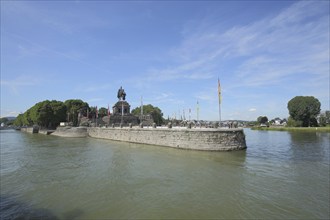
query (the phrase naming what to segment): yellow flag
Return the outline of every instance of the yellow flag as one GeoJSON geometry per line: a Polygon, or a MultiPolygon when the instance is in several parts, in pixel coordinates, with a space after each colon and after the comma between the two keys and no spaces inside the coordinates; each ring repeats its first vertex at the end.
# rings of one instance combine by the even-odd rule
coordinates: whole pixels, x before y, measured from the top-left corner
{"type": "Polygon", "coordinates": [[[221,104],[221,98],[222,100],[221,93],[220,81],[218,77],[218,92],[219,104],[221,104]]]}

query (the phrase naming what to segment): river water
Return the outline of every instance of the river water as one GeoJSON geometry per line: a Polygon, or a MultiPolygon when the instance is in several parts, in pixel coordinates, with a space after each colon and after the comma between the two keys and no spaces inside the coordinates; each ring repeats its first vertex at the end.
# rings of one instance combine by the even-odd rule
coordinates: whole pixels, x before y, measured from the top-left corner
{"type": "Polygon", "coordinates": [[[257,219],[328,219],[330,202],[329,181],[329,157],[330,133],[308,133],[265,131],[254,131],[245,129],[248,150],[233,152],[204,152],[174,149],[170,148],[119,142],[89,138],[64,138],[38,134],[29,134],[17,131],[1,130],[1,219],[25,218],[60,219],[102,219],[106,218],[181,219],[244,219],[257,219]]]}

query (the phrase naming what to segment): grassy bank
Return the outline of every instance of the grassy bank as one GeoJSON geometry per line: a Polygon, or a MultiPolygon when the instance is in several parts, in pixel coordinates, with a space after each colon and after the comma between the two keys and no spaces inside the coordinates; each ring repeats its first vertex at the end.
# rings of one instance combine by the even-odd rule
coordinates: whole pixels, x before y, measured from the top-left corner
{"type": "Polygon", "coordinates": [[[330,127],[252,127],[251,130],[256,130],[273,131],[291,131],[308,132],[329,132],[330,134],[330,127]]]}

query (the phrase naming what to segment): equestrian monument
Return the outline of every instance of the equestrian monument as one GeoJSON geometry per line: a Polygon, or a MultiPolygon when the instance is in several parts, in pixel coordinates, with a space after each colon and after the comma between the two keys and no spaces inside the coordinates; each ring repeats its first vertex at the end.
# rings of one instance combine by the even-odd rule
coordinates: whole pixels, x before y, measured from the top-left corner
{"type": "Polygon", "coordinates": [[[114,113],[110,116],[110,120],[109,124],[115,126],[123,126],[131,124],[134,126],[139,124],[139,118],[135,116],[130,113],[130,106],[128,102],[126,100],[126,94],[125,90],[121,87],[120,87],[117,93],[118,102],[112,107],[114,113]]]}

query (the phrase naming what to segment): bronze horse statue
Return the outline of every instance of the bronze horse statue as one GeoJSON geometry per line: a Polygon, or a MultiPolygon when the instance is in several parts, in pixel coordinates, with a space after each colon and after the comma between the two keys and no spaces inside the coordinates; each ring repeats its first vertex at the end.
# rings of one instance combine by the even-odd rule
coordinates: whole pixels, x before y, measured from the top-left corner
{"type": "Polygon", "coordinates": [[[125,100],[126,94],[123,88],[122,89],[122,85],[118,91],[117,96],[119,100],[125,100]]]}

